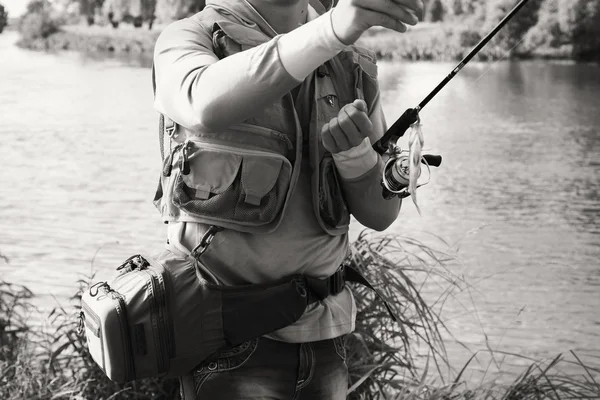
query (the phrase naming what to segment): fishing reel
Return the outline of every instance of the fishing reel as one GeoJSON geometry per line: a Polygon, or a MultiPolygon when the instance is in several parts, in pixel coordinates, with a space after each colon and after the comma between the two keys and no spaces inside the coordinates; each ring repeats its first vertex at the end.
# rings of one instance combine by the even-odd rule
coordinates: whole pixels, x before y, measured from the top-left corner
{"type": "MultiPolygon", "coordinates": [[[[382,180],[383,191],[382,196],[387,200],[391,199],[396,196],[404,198],[409,196],[410,173],[409,168],[409,158],[410,154],[409,150],[404,150],[397,146],[391,146],[389,158],[385,165],[382,180]]],[[[431,174],[430,167],[439,167],[443,158],[439,155],[428,154],[421,156],[421,163],[426,166],[427,173],[427,177],[426,181],[417,183],[416,188],[418,188],[429,183],[431,174]]],[[[422,169],[417,174],[416,179],[420,178],[422,169]]]]}

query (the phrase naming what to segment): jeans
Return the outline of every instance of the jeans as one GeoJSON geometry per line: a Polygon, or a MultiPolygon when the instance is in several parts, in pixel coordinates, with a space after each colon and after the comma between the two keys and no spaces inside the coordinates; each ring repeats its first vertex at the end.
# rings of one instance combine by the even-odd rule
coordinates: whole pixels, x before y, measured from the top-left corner
{"type": "Polygon", "coordinates": [[[262,337],[250,341],[216,355],[198,366],[188,375],[180,378],[182,397],[185,400],[203,400],[224,399],[228,400],[251,399],[292,400],[345,400],[348,387],[348,372],[346,363],[345,336],[337,338],[315,342],[303,343],[285,343],[262,337]]]}

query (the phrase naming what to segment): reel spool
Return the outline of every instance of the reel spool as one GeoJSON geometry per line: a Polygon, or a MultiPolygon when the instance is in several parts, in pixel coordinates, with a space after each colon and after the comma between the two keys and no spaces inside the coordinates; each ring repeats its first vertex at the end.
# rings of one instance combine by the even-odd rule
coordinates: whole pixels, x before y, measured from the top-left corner
{"type": "MultiPolygon", "coordinates": [[[[396,146],[385,165],[382,179],[383,195],[385,199],[390,199],[396,196],[404,198],[409,196],[408,187],[410,182],[409,175],[409,150],[402,150],[396,146]]],[[[441,164],[441,156],[437,155],[422,155],[421,162],[426,166],[427,174],[426,182],[419,182],[416,187],[418,188],[430,182],[431,173],[430,166],[437,167],[441,164]]],[[[421,175],[420,171],[418,179],[421,175]]]]}

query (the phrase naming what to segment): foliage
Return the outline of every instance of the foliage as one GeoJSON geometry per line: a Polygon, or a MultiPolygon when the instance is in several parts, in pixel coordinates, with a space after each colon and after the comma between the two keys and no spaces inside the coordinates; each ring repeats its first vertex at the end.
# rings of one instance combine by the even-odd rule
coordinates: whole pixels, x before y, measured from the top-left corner
{"type": "Polygon", "coordinates": [[[174,379],[147,379],[125,384],[121,384],[110,381],[89,355],[84,334],[78,327],[79,304],[82,292],[87,285],[87,280],[79,280],[79,291],[70,300],[77,305],[68,309],[58,306],[47,316],[54,330],[48,331],[41,328],[34,330],[27,326],[26,311],[31,310],[31,293],[25,288],[0,282],[0,399],[7,400],[36,399],[42,400],[67,399],[158,399],[171,400],[176,398],[179,390],[178,381],[174,379]]]}
{"type": "Polygon", "coordinates": [[[157,0],[156,15],[158,20],[162,22],[167,22],[180,19],[193,14],[203,9],[205,5],[205,0],[157,0]]]}
{"type": "Polygon", "coordinates": [[[8,21],[8,13],[5,8],[1,3],[0,6],[0,33],[2,33],[4,29],[7,25],[8,21]]]}
{"type": "Polygon", "coordinates": [[[28,3],[25,14],[21,18],[19,25],[19,32],[24,40],[44,39],[57,32],[64,23],[60,16],[57,16],[51,4],[48,0],[34,0],[28,3]]]}
{"type": "Polygon", "coordinates": [[[428,6],[425,20],[432,22],[439,22],[443,20],[445,11],[444,7],[441,0],[432,0],[428,6]]]}
{"type": "Polygon", "coordinates": [[[568,2],[559,2],[558,15],[559,24],[562,30],[567,36],[573,47],[573,54],[575,58],[582,59],[591,59],[598,58],[600,49],[600,2],[597,0],[572,0],[568,2]]]}
{"type": "MultiPolygon", "coordinates": [[[[357,305],[356,329],[347,340],[347,360],[350,378],[348,399],[457,400],[487,399],[491,400],[584,399],[600,398],[600,385],[597,380],[600,370],[587,366],[572,352],[573,361],[560,355],[549,361],[531,361],[530,366],[511,383],[502,385],[492,381],[473,388],[463,378],[468,367],[478,357],[476,352],[456,375],[444,380],[442,372],[448,364],[439,329],[446,329],[438,316],[453,288],[459,288],[467,283],[450,273],[447,264],[454,259],[451,253],[433,248],[413,239],[396,235],[375,236],[364,231],[352,246],[354,260],[362,272],[372,281],[390,306],[398,321],[393,323],[384,305],[372,292],[361,286],[353,288],[357,305]],[[442,296],[429,305],[420,294],[426,283],[433,283],[444,288],[442,296]],[[582,375],[568,375],[561,371],[565,365],[579,367],[582,375]]],[[[94,399],[102,400],[123,399],[161,399],[170,400],[179,398],[177,379],[146,379],[126,384],[118,384],[109,380],[90,357],[83,333],[78,329],[81,294],[92,277],[78,281],[79,289],[71,299],[72,304],[68,309],[58,305],[48,316],[52,329],[32,327],[30,316],[34,310],[31,304],[33,294],[27,288],[0,281],[0,398],[4,400],[36,399],[41,400],[94,399]]],[[[495,356],[508,356],[498,352],[495,356]]]]}
{"type": "MultiPolygon", "coordinates": [[[[498,47],[503,53],[524,56],[546,53],[553,51],[560,56],[565,55],[578,60],[600,60],[600,0],[530,0],[495,37],[489,45],[498,47]]],[[[429,20],[433,21],[432,9],[436,7],[436,16],[441,15],[443,21],[449,24],[458,36],[463,36],[465,45],[473,41],[468,38],[481,37],[486,34],[517,4],[519,0],[427,0],[429,20]],[[439,6],[444,10],[437,12],[439,6]]]]}
{"type": "Polygon", "coordinates": [[[444,327],[436,311],[424,301],[420,293],[420,284],[428,280],[439,279],[451,286],[455,279],[444,266],[451,256],[441,251],[437,251],[415,240],[397,235],[372,236],[364,231],[353,244],[353,257],[360,271],[371,282],[376,282],[378,290],[386,301],[398,321],[393,320],[382,301],[374,292],[363,286],[355,285],[353,291],[357,306],[356,328],[347,341],[347,360],[350,378],[350,399],[374,398],[384,390],[402,391],[407,380],[418,380],[418,368],[414,359],[418,352],[417,345],[427,347],[435,364],[445,363],[445,351],[439,330],[444,327]]]}
{"type": "MultiPolygon", "coordinates": [[[[520,43],[525,35],[538,21],[538,12],[541,6],[542,0],[530,0],[499,32],[493,39],[493,44],[498,45],[509,52],[520,43]]],[[[487,3],[484,24],[479,32],[482,37],[493,29],[513,8],[518,2],[518,0],[504,0],[487,3]]]]}

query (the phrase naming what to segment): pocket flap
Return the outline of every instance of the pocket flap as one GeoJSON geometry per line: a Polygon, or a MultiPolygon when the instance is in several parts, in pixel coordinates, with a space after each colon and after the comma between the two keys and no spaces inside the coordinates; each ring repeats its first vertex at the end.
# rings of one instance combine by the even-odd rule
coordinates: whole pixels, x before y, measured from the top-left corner
{"type": "Polygon", "coordinates": [[[222,193],[230,187],[234,181],[238,173],[242,160],[242,156],[226,152],[220,152],[206,151],[201,149],[194,154],[190,156],[190,173],[187,175],[181,175],[183,180],[186,185],[196,190],[196,197],[200,199],[208,199],[211,193],[216,194],[222,193]]]}
{"type": "Polygon", "coordinates": [[[241,184],[245,195],[245,202],[254,205],[259,205],[262,198],[272,190],[278,179],[282,167],[283,161],[280,159],[261,157],[248,157],[244,162],[242,170],[241,184]]]}

